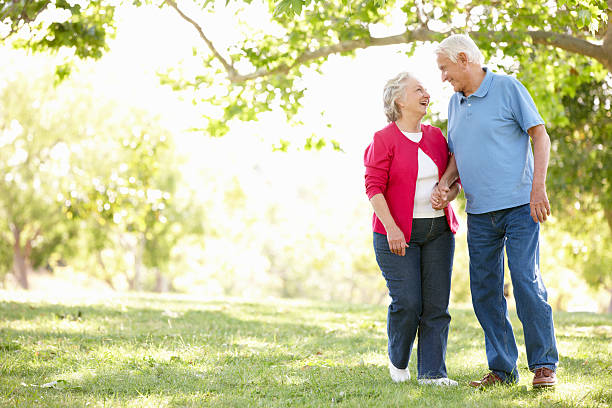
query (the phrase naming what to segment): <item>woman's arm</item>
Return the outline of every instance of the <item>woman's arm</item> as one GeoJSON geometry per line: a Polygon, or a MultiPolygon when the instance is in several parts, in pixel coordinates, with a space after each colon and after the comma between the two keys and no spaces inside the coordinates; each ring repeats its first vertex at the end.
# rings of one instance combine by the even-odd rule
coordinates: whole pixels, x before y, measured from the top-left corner
{"type": "Polygon", "coordinates": [[[379,193],[371,197],[370,201],[376,215],[383,225],[387,233],[387,238],[391,252],[397,255],[404,256],[405,254],[405,249],[408,245],[405,240],[404,234],[396,224],[391,214],[384,195],[379,193]]]}

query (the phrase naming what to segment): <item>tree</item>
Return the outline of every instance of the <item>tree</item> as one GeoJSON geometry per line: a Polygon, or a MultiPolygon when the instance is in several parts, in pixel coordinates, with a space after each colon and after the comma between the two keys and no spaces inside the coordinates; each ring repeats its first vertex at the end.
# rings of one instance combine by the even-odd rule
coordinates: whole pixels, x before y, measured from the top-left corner
{"type": "MultiPolygon", "coordinates": [[[[215,135],[225,134],[230,119],[255,120],[260,112],[282,108],[290,118],[298,111],[304,90],[299,81],[305,68],[318,69],[331,54],[352,55],[359,49],[405,43],[408,54],[421,42],[439,41],[452,32],[467,32],[474,38],[488,59],[499,60],[501,56],[511,56],[515,62],[500,64],[506,70],[517,74],[520,79],[529,79],[536,101],[548,120],[555,120],[562,116],[561,97],[571,95],[575,86],[594,77],[600,80],[612,69],[612,35],[607,24],[612,2],[567,0],[543,4],[537,0],[500,2],[496,0],[465,2],[445,0],[400,4],[393,1],[383,2],[364,1],[350,2],[284,0],[267,3],[272,24],[262,28],[250,26],[245,13],[255,4],[236,5],[237,29],[242,33],[242,39],[222,48],[214,43],[221,38],[207,28],[213,19],[200,23],[173,0],[164,3],[175,9],[180,16],[198,32],[207,51],[201,52],[203,71],[192,78],[181,78],[173,84],[178,88],[206,89],[221,83],[229,89],[224,94],[204,97],[200,102],[219,107],[223,115],[209,118],[208,133],[215,135]],[[377,37],[371,33],[399,15],[405,23],[404,33],[377,37]]],[[[215,10],[212,2],[203,2],[202,9],[215,10]]]]}
{"type": "Polygon", "coordinates": [[[106,113],[109,118],[95,141],[89,139],[75,152],[71,176],[77,186],[67,209],[68,214],[82,223],[82,230],[87,239],[83,249],[86,255],[93,255],[98,269],[96,275],[112,286],[117,275],[123,274],[130,290],[153,289],[161,291],[170,286],[172,251],[181,239],[189,235],[202,234],[201,209],[188,198],[177,198],[177,185],[180,181],[177,168],[178,158],[174,150],[171,134],[160,126],[151,115],[136,109],[121,108],[115,105],[106,113]],[[127,255],[131,255],[132,262],[121,262],[127,255]]]}
{"type": "MultiPolygon", "coordinates": [[[[78,1],[56,0],[9,0],[0,2],[0,42],[12,42],[15,46],[30,49],[34,51],[56,51],[60,49],[69,50],[76,58],[100,58],[108,48],[107,40],[114,34],[114,17],[115,5],[111,2],[99,0],[78,1]]],[[[60,79],[66,77],[70,72],[71,65],[69,57],[66,63],[58,65],[56,69],[56,74],[60,79]]]]}
{"type": "Polygon", "coordinates": [[[62,106],[66,100],[57,95],[49,75],[32,78],[26,72],[12,77],[6,76],[8,80],[0,90],[0,186],[0,213],[2,221],[0,227],[3,241],[10,244],[13,259],[3,261],[5,269],[11,268],[20,286],[27,289],[29,285],[28,276],[31,270],[48,264],[50,257],[62,247],[67,254],[76,231],[64,211],[64,197],[57,192],[69,190],[69,181],[61,177],[67,171],[65,159],[70,141],[79,136],[79,132],[74,132],[78,108],[71,112],[63,110],[62,106]]]}
{"type": "Polygon", "coordinates": [[[610,292],[610,302],[607,312],[612,312],[612,220],[612,155],[609,147],[612,134],[612,82],[592,81],[578,85],[574,97],[563,97],[564,111],[570,123],[564,125],[554,124],[549,129],[553,136],[551,161],[549,169],[549,189],[555,193],[551,195],[551,201],[560,225],[569,235],[560,242],[574,268],[579,271],[588,283],[595,288],[604,288],[610,292]]]}
{"type": "MultiPolygon", "coordinates": [[[[561,97],[572,94],[575,87],[593,77],[600,80],[612,70],[612,34],[608,22],[612,8],[612,0],[559,0],[545,3],[535,0],[483,0],[478,2],[449,0],[421,1],[404,3],[380,0],[341,1],[283,0],[261,4],[251,0],[217,3],[210,0],[188,2],[135,0],[133,4],[147,3],[174,9],[201,37],[204,50],[194,50],[202,59],[202,72],[192,78],[166,79],[178,88],[209,89],[222,84],[228,92],[205,95],[199,102],[217,107],[223,114],[209,117],[208,133],[219,136],[227,132],[229,119],[255,120],[261,112],[282,108],[290,118],[298,111],[304,90],[299,80],[306,69],[318,69],[331,54],[353,55],[358,49],[404,43],[408,54],[421,42],[439,41],[452,32],[470,33],[489,59],[508,55],[518,64],[502,63],[503,67],[529,83],[537,103],[548,120],[562,120],[561,97]],[[220,7],[236,8],[236,24],[233,28],[241,33],[241,39],[234,43],[219,45],[225,36],[208,28],[214,23],[214,12],[220,7]],[[248,11],[256,7],[268,10],[271,23],[260,28],[249,23],[248,11]],[[404,32],[386,35],[372,34],[393,20],[404,20],[404,32]],[[209,16],[195,15],[195,8],[199,8],[209,16]]],[[[74,3],[63,0],[13,1],[0,2],[0,20],[4,22],[6,39],[26,30],[26,40],[15,40],[13,44],[35,50],[73,49],[76,57],[99,57],[107,47],[107,39],[114,34],[114,5],[98,0],[74,3]]],[[[67,75],[70,65],[58,67],[58,75],[67,75]]]]}

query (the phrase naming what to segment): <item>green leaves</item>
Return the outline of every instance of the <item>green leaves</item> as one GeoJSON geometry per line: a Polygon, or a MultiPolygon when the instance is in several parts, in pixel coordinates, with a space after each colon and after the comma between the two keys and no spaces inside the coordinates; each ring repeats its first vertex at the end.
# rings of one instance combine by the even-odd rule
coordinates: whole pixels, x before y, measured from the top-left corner
{"type": "MultiPolygon", "coordinates": [[[[1,20],[10,27],[9,34],[2,39],[16,47],[32,49],[34,51],[57,51],[61,49],[70,49],[76,58],[90,58],[99,59],[108,48],[107,40],[115,34],[114,17],[115,4],[100,0],[94,0],[80,3],[63,0],[52,1],[42,0],[41,1],[7,2],[0,11],[1,20]],[[13,39],[12,36],[19,32],[23,34],[28,33],[25,37],[13,39]]],[[[59,80],[64,79],[70,70],[66,65],[57,72],[59,80]]]]}
{"type": "Polygon", "coordinates": [[[303,7],[308,6],[311,1],[309,0],[280,0],[277,4],[274,13],[275,17],[276,16],[285,14],[289,16],[293,15],[297,16],[301,15],[303,7]]]}

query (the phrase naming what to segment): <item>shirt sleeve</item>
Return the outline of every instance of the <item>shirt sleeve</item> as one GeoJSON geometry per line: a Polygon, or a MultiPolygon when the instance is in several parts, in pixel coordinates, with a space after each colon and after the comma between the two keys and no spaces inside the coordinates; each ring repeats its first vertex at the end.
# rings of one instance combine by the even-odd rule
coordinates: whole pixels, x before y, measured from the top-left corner
{"type": "Polygon", "coordinates": [[[451,101],[449,101],[448,108],[447,113],[448,111],[447,128],[447,141],[448,149],[450,154],[454,154],[454,149],[452,139],[452,135],[450,129],[451,106],[452,102],[453,102],[451,97],[451,101]]]}
{"type": "Polygon", "coordinates": [[[375,195],[380,193],[384,194],[386,190],[389,171],[392,156],[390,151],[381,138],[375,135],[370,145],[366,148],[364,156],[365,174],[365,184],[366,194],[370,200],[375,195]]]}
{"type": "Polygon", "coordinates": [[[513,117],[522,129],[522,130],[526,132],[532,127],[537,125],[544,124],[544,122],[538,111],[536,106],[531,96],[525,86],[513,77],[509,77],[510,81],[509,85],[511,97],[510,101],[513,117]]]}

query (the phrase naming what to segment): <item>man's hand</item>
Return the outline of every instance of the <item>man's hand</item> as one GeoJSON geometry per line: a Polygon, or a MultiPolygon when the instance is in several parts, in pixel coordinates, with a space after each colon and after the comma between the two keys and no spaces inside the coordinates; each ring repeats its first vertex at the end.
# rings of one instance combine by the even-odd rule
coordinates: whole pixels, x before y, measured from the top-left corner
{"type": "Polygon", "coordinates": [[[440,210],[448,206],[449,203],[448,196],[450,189],[446,186],[439,182],[434,188],[431,195],[430,200],[433,209],[440,210]]]}
{"type": "Polygon", "coordinates": [[[535,223],[541,222],[545,222],[547,218],[551,213],[549,202],[547,197],[545,185],[533,185],[530,196],[530,205],[531,215],[535,223]]]}
{"type": "Polygon", "coordinates": [[[404,256],[405,254],[405,250],[408,246],[405,239],[403,232],[399,229],[400,228],[396,226],[387,230],[387,238],[391,252],[397,255],[404,256]]]}

